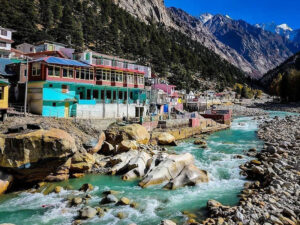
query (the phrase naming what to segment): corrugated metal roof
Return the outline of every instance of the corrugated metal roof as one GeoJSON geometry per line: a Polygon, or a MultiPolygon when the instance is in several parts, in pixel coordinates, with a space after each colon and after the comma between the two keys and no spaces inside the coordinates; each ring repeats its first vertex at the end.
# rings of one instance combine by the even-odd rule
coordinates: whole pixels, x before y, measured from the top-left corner
{"type": "Polygon", "coordinates": [[[64,65],[71,66],[86,67],[90,67],[89,65],[76,60],[74,60],[62,58],[50,56],[51,57],[45,57],[32,61],[35,62],[43,61],[50,64],[53,64],[64,65]]]}
{"type": "Polygon", "coordinates": [[[13,62],[13,61],[9,59],[5,58],[0,58],[0,75],[5,76],[10,76],[14,75],[14,73],[8,70],[7,71],[6,65],[14,63],[13,62]]]}

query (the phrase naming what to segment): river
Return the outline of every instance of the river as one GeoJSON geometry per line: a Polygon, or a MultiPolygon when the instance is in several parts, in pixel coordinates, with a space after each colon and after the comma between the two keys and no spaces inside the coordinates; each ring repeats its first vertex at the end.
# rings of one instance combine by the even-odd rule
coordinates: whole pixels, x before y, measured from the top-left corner
{"type": "MultiPolygon", "coordinates": [[[[134,209],[127,206],[119,206],[107,207],[108,211],[102,219],[97,217],[84,223],[90,225],[105,225],[109,224],[122,225],[127,225],[131,223],[135,223],[139,225],[152,225],[159,224],[162,219],[171,219],[181,225],[187,218],[182,212],[185,211],[199,218],[205,217],[205,210],[206,202],[210,199],[214,199],[226,205],[234,205],[238,203],[238,194],[242,190],[243,185],[246,181],[239,173],[239,165],[249,160],[249,157],[245,156],[243,151],[252,148],[260,149],[263,143],[257,138],[255,132],[258,126],[257,121],[250,117],[241,117],[234,119],[230,129],[213,133],[207,137],[208,148],[204,150],[194,145],[192,139],[181,142],[178,146],[170,149],[179,153],[189,152],[195,156],[196,164],[199,168],[209,171],[210,183],[203,183],[193,187],[186,187],[171,191],[161,189],[162,185],[144,189],[138,187],[138,181],[123,181],[117,176],[88,175],[80,179],[73,179],[57,184],[59,185],[73,189],[73,190],[64,190],[59,194],[53,194],[45,195],[38,193],[33,194],[24,192],[4,195],[0,197],[0,223],[12,223],[18,225],[28,224],[33,225],[64,225],[71,224],[80,207],[69,208],[65,199],[69,196],[73,196],[80,193],[74,190],[78,189],[85,183],[91,183],[95,188],[90,194],[94,197],[89,201],[89,205],[94,206],[98,205],[102,197],[101,193],[106,190],[113,190],[121,192],[118,197],[124,196],[138,203],[138,208],[134,209]],[[115,215],[119,212],[124,212],[128,217],[120,221],[115,215]],[[235,156],[239,154],[243,155],[243,159],[237,159],[235,156]]],[[[288,113],[272,112],[271,115],[285,116],[288,113]]]]}

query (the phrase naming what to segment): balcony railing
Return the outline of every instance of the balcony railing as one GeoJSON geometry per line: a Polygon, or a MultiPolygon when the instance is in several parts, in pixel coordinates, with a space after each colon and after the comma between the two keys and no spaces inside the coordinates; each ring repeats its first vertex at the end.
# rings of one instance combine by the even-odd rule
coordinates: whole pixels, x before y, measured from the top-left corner
{"type": "Polygon", "coordinates": [[[99,59],[93,58],[92,60],[92,64],[97,65],[101,65],[106,66],[115,67],[123,69],[136,70],[145,73],[147,67],[135,64],[128,63],[124,62],[117,61],[106,59],[99,59]]]}

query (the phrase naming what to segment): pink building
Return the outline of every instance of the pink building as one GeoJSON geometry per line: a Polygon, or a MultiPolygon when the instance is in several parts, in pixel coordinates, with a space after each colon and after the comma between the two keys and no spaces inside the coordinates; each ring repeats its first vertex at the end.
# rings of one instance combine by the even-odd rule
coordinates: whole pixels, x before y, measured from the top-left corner
{"type": "Polygon", "coordinates": [[[170,95],[174,94],[175,92],[176,85],[175,87],[175,85],[161,84],[154,84],[152,87],[155,89],[162,90],[166,93],[170,95]]]}

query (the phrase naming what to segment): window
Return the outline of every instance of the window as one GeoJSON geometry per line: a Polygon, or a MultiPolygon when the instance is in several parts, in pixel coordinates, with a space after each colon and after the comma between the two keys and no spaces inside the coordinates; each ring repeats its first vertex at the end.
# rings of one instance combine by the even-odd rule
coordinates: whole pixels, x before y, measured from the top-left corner
{"type": "Polygon", "coordinates": [[[133,92],[130,92],[130,99],[133,99],[133,92]]]}
{"type": "Polygon", "coordinates": [[[122,72],[118,71],[116,73],[116,82],[123,82],[123,76],[122,72]]]}
{"type": "Polygon", "coordinates": [[[7,36],[8,34],[7,30],[1,30],[1,35],[3,36],[7,36]]]}
{"type": "Polygon", "coordinates": [[[74,74],[74,69],[73,68],[69,68],[69,78],[73,78],[74,74]]]}
{"type": "Polygon", "coordinates": [[[0,42],[0,47],[4,47],[5,48],[6,47],[6,43],[4,42],[0,42]]]}
{"type": "Polygon", "coordinates": [[[99,81],[103,80],[103,71],[101,69],[97,69],[96,72],[96,77],[97,81],[99,81]]]}
{"type": "Polygon", "coordinates": [[[58,67],[56,66],[54,70],[55,72],[55,76],[58,76],[59,78],[60,74],[60,67],[58,67]]]}
{"type": "Polygon", "coordinates": [[[87,89],[87,99],[90,100],[91,100],[91,89],[87,89]]]}
{"type": "Polygon", "coordinates": [[[116,100],[117,95],[116,97],[117,94],[116,91],[113,91],[113,100],[116,100]]]}
{"type": "Polygon", "coordinates": [[[2,85],[0,88],[0,98],[1,100],[4,99],[4,88],[2,85]]]}
{"type": "Polygon", "coordinates": [[[116,81],[116,72],[115,71],[111,71],[111,81],[114,82],[116,81]]]}
{"type": "Polygon", "coordinates": [[[118,99],[123,99],[123,92],[121,91],[119,91],[119,94],[118,99]]]}
{"type": "Polygon", "coordinates": [[[90,80],[94,80],[94,70],[92,69],[90,69],[89,78],[90,80]]]}
{"type": "Polygon", "coordinates": [[[86,70],[82,69],[81,68],[80,79],[84,80],[85,78],[85,71],[86,70]]]}
{"type": "Polygon", "coordinates": [[[107,99],[111,99],[111,91],[110,90],[106,92],[107,99]]]}
{"type": "Polygon", "coordinates": [[[41,68],[40,70],[41,64],[39,63],[33,63],[32,68],[32,76],[40,76],[41,68]]]}
{"type": "Polygon", "coordinates": [[[76,68],[76,79],[80,79],[80,74],[81,72],[79,67],[77,70],[76,68]]]}
{"type": "Polygon", "coordinates": [[[63,77],[66,77],[64,78],[68,77],[69,69],[67,68],[63,68],[63,77]]]}
{"type": "Polygon", "coordinates": [[[53,84],[49,84],[49,87],[52,88],[53,86],[53,84]]]}
{"type": "Polygon", "coordinates": [[[69,88],[68,85],[62,85],[62,93],[68,93],[69,92],[69,88]]]}
{"type": "Polygon", "coordinates": [[[54,66],[48,66],[48,76],[54,76],[55,75],[54,70],[54,66]]]}
{"type": "Polygon", "coordinates": [[[56,103],[52,103],[52,106],[55,107],[56,107],[56,103]]]}
{"type": "Polygon", "coordinates": [[[124,100],[127,100],[127,92],[128,91],[124,92],[124,100]]]}
{"type": "Polygon", "coordinates": [[[99,91],[97,90],[93,90],[93,97],[94,99],[98,99],[99,97],[99,91]]]}

